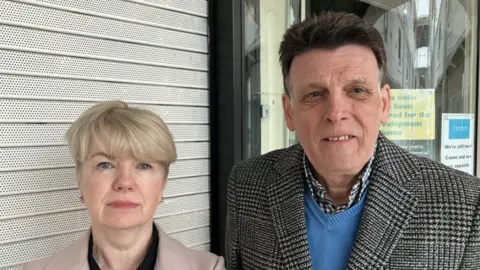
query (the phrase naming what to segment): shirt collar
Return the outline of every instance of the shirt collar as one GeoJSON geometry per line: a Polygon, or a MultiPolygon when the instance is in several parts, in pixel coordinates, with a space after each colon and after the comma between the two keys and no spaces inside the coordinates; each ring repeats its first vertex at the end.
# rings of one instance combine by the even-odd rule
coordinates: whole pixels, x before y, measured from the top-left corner
{"type": "MultiPolygon", "coordinates": [[[[155,266],[157,257],[159,241],[159,234],[157,228],[154,223],[153,227],[152,238],[149,247],[145,256],[142,262],[137,269],[140,270],[153,270],[155,266]]],[[[93,234],[91,233],[89,238],[88,253],[88,262],[90,270],[100,270],[99,266],[93,257],[93,234]]]]}
{"type": "Polygon", "coordinates": [[[327,192],[325,188],[322,185],[313,175],[308,158],[304,152],[303,158],[303,162],[307,184],[312,195],[315,200],[323,211],[328,214],[336,214],[347,210],[353,206],[361,200],[367,189],[369,182],[369,177],[371,172],[373,160],[374,160],[377,144],[375,143],[374,147],[373,152],[368,162],[359,175],[356,183],[354,184],[350,193],[348,201],[344,205],[335,206],[330,200],[326,198],[327,192]]]}

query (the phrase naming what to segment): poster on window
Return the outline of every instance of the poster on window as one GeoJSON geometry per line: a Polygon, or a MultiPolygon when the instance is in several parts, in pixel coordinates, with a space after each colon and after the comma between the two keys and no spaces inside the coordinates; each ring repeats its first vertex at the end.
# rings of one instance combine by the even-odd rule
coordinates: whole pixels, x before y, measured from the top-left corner
{"type": "Polygon", "coordinates": [[[389,121],[381,127],[384,135],[391,140],[435,140],[435,102],[434,89],[391,89],[391,100],[389,121]]]}
{"type": "Polygon", "coordinates": [[[391,99],[389,121],[382,126],[381,131],[387,138],[411,153],[428,158],[435,159],[434,155],[435,123],[435,89],[391,89],[391,99]]]}
{"type": "Polygon", "coordinates": [[[474,114],[462,114],[444,113],[442,116],[441,150],[441,162],[446,165],[453,168],[473,175],[474,173],[474,114]]]}

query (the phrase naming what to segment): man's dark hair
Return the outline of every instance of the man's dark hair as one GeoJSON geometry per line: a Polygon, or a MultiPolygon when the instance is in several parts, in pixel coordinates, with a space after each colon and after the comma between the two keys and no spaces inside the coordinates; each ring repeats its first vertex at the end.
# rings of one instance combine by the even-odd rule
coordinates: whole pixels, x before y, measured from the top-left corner
{"type": "Polygon", "coordinates": [[[355,14],[340,12],[327,11],[311,17],[289,28],[284,35],[280,47],[279,52],[284,82],[285,91],[288,96],[289,92],[288,84],[290,68],[294,57],[313,49],[323,49],[332,50],[345,45],[356,44],[371,49],[375,55],[380,72],[381,80],[385,72],[386,66],[386,53],[381,35],[378,30],[355,14]]]}

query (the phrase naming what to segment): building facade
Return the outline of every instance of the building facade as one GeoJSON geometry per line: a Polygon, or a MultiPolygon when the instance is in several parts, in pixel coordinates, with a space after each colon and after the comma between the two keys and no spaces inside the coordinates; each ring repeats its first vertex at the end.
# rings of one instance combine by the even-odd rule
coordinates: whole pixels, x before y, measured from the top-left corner
{"type": "MultiPolygon", "coordinates": [[[[212,183],[219,192],[211,193],[215,200],[224,204],[225,182],[230,168],[236,161],[256,156],[297,143],[294,133],[288,132],[283,116],[281,97],[283,93],[282,75],[278,59],[279,43],[285,30],[293,23],[320,12],[328,10],[352,12],[358,15],[376,27],[382,35],[387,54],[387,66],[384,82],[390,84],[392,95],[390,118],[381,131],[390,139],[412,153],[429,158],[474,175],[480,175],[477,156],[478,88],[478,16],[479,6],[477,1],[459,0],[348,0],[323,1],[305,0],[277,1],[245,0],[215,6],[223,11],[222,15],[215,14],[212,29],[216,36],[213,40],[220,40],[223,45],[212,50],[213,62],[211,87],[217,94],[212,101],[215,112],[211,115],[216,127],[211,134],[217,138],[211,140],[218,151],[212,152],[215,168],[212,172],[212,183]]],[[[220,232],[217,239],[223,240],[220,232]]],[[[224,214],[223,209],[217,213],[224,214]]]]}
{"type": "Polygon", "coordinates": [[[168,233],[189,247],[223,254],[227,179],[234,163],[297,143],[294,133],[286,130],[281,99],[284,90],[277,51],[283,34],[289,26],[323,10],[332,10],[354,12],[375,26],[383,36],[388,58],[385,82],[390,84],[393,98],[390,121],[381,128],[389,138],[410,151],[475,175],[480,174],[477,164],[478,80],[478,2],[466,0],[338,0],[333,1],[279,0],[121,0],[99,1],[37,0],[0,0],[0,204],[0,270],[14,270],[21,263],[50,255],[72,242],[89,228],[90,218],[80,201],[75,179],[74,163],[69,156],[63,135],[71,122],[95,102],[110,99],[122,99],[133,105],[153,110],[163,118],[173,132],[180,160],[171,169],[164,202],[159,206],[155,218],[168,233]]]}

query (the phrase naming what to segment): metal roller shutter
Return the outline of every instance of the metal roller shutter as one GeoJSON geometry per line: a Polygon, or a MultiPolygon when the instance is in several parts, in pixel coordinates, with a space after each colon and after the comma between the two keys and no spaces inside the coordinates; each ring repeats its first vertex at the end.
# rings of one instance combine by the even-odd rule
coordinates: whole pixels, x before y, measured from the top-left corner
{"type": "Polygon", "coordinates": [[[157,210],[155,218],[168,233],[190,247],[208,251],[210,242],[209,227],[209,146],[207,23],[207,0],[110,0],[106,1],[38,0],[0,1],[0,270],[15,269],[21,263],[50,255],[69,244],[85,232],[91,222],[87,211],[80,202],[75,180],[73,162],[69,156],[63,135],[70,123],[87,108],[96,102],[108,99],[122,99],[133,105],[150,109],[162,116],[174,134],[177,145],[179,160],[171,169],[164,202],[157,210]]]}

